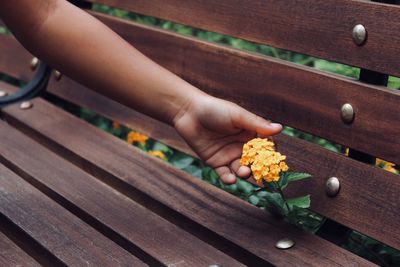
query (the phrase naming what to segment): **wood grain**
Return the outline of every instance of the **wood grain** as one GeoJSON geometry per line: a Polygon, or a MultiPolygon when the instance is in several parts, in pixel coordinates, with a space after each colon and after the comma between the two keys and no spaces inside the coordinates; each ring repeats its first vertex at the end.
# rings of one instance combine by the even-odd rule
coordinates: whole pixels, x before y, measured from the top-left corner
{"type": "Polygon", "coordinates": [[[59,261],[52,264],[79,265],[85,265],[89,264],[107,266],[129,266],[133,264],[140,266],[144,266],[144,264],[111,241],[101,235],[55,203],[22,179],[13,173],[2,165],[0,165],[0,197],[1,201],[0,210],[1,224],[12,224],[19,229],[20,232],[24,232],[37,242],[32,246],[40,246],[53,255],[59,261]]]}
{"type": "MultiPolygon", "coordinates": [[[[313,178],[306,182],[295,183],[288,188],[289,196],[298,196],[311,193],[312,199],[312,209],[340,223],[373,237],[394,247],[400,248],[400,243],[397,237],[400,232],[397,208],[400,202],[400,197],[397,193],[400,189],[400,182],[398,176],[372,166],[358,162],[302,140],[283,135],[279,135],[276,139],[279,145],[279,149],[288,156],[288,162],[293,171],[305,171],[312,174],[313,178]],[[325,181],[332,176],[339,177],[342,185],[340,195],[335,198],[328,198],[325,193],[325,181]]],[[[87,151],[83,151],[69,145],[75,141],[66,142],[52,130],[46,129],[46,125],[53,124],[56,118],[45,120],[51,106],[42,101],[38,100],[40,104],[35,110],[30,111],[34,116],[14,108],[6,109],[5,114],[11,122],[25,124],[30,128],[34,129],[35,134],[44,135],[62,145],[65,149],[72,150],[87,160],[94,156],[87,151]],[[31,119],[30,116],[41,117],[40,121],[31,119]]],[[[115,153],[119,153],[121,158],[126,157],[131,158],[130,153],[122,148],[118,148],[117,144],[109,143],[105,147],[115,147],[115,153]]],[[[72,135],[89,135],[85,132],[79,133],[72,130],[77,127],[73,127],[69,130],[65,129],[72,135]]],[[[58,123],[54,128],[72,127],[58,123]]],[[[96,159],[93,164],[100,165],[99,160],[105,164],[104,159],[96,159]]],[[[101,138],[96,141],[88,137],[87,141],[103,143],[101,138]]],[[[114,164],[121,164],[114,154],[112,158],[118,162],[114,164]]],[[[109,152],[103,151],[98,154],[109,154],[109,152]]],[[[69,115],[64,119],[69,121],[69,115]]],[[[134,121],[130,122],[134,126],[134,121]]]]}
{"type": "Polygon", "coordinates": [[[60,204],[66,207],[93,227],[120,244],[124,244],[124,248],[134,254],[138,248],[155,260],[152,265],[161,263],[167,266],[172,266],[178,263],[188,266],[208,266],[216,263],[226,266],[243,266],[243,265],[169,222],[158,216],[107,186],[70,163],[64,160],[4,123],[0,123],[0,150],[4,152],[0,156],[0,161],[36,186],[60,204]],[[43,162],[47,162],[45,169],[43,162]]]}
{"type": "MultiPolygon", "coordinates": [[[[99,18],[128,41],[156,61],[190,82],[209,93],[237,103],[262,116],[336,142],[355,149],[400,164],[400,139],[396,137],[400,132],[400,116],[396,115],[400,112],[400,91],[389,90],[382,87],[368,85],[339,76],[321,73],[310,68],[302,67],[269,58],[246,53],[165,32],[99,15],[99,18]],[[342,122],[340,114],[341,105],[351,102],[357,114],[351,126],[342,122]]],[[[49,88],[61,96],[66,93],[73,102],[73,93],[69,90],[80,91],[81,87],[74,90],[71,86],[60,85],[51,82],[49,88]],[[59,85],[64,89],[56,89],[59,85]]],[[[79,92],[80,104],[95,110],[101,108],[97,101],[88,99],[83,92],[79,92]]]]}
{"type": "Polygon", "coordinates": [[[356,0],[293,0],[279,1],[269,0],[265,1],[235,0],[218,1],[208,0],[203,1],[193,0],[182,1],[176,0],[138,0],[134,1],[112,0],[89,0],[89,2],[100,3],[184,24],[249,40],[330,60],[394,75],[400,77],[400,69],[399,50],[400,34],[397,30],[400,26],[400,7],[396,6],[356,0]],[[352,40],[352,28],[358,24],[362,24],[366,27],[368,34],[368,41],[362,46],[355,45],[352,40]]]}
{"type": "MultiPolygon", "coordinates": [[[[354,81],[285,63],[271,59],[213,45],[191,39],[133,24],[101,15],[96,16],[109,25],[131,43],[155,60],[192,83],[212,94],[235,102],[265,117],[336,142],[352,148],[395,163],[400,163],[400,139],[396,137],[400,131],[399,102],[400,92],[387,90],[381,87],[367,85],[354,81]],[[344,124],[340,117],[340,108],[345,103],[351,103],[356,111],[356,120],[350,125],[344,124]]],[[[0,51],[5,51],[0,60],[0,70],[27,81],[31,75],[29,68],[30,56],[10,37],[0,36],[0,51]]]]}
{"type": "MultiPolygon", "coordinates": [[[[400,111],[400,92],[387,90],[381,87],[367,85],[354,81],[286,63],[269,58],[250,54],[202,42],[189,38],[183,38],[177,35],[126,22],[102,15],[96,16],[149,56],[172,71],[211,94],[233,101],[263,116],[296,128],[395,163],[400,163],[400,139],[396,137],[400,131],[400,119],[397,115],[400,111]],[[340,108],[345,103],[351,103],[356,110],[356,120],[350,125],[344,124],[340,117],[340,108]]],[[[29,64],[29,54],[19,51],[18,44],[9,37],[0,37],[6,56],[0,59],[0,72],[2,67],[14,76],[25,79],[30,75],[29,64]]],[[[72,87],[62,86],[63,90],[57,89],[58,83],[51,83],[49,88],[61,96],[65,93],[69,100],[74,102],[72,87]]],[[[75,96],[81,104],[95,110],[99,109],[100,103],[96,105],[97,101],[85,97],[82,92],[75,96]]],[[[104,100],[101,105],[108,101],[104,100]]],[[[74,92],[81,89],[76,88],[74,92]]]]}
{"type": "MultiPolygon", "coordinates": [[[[284,265],[296,263],[296,265],[346,265],[359,259],[330,243],[311,235],[296,230],[265,212],[243,201],[197,179],[158,160],[138,151],[123,141],[115,138],[100,130],[37,98],[35,102],[35,107],[27,112],[21,112],[13,106],[4,110],[4,116],[11,123],[27,133],[72,162],[140,203],[145,203],[146,207],[152,206],[152,201],[160,203],[168,209],[201,226],[224,239],[249,252],[254,256],[270,262],[275,265],[284,265]],[[275,242],[284,236],[290,236],[296,240],[296,249],[284,251],[274,249],[275,242]],[[136,195],[137,190],[146,196],[143,201],[136,195]]],[[[180,219],[173,222],[179,224],[180,219]]]]}
{"type": "Polygon", "coordinates": [[[0,266],[23,266],[32,267],[41,266],[36,261],[27,254],[7,237],[2,233],[0,231],[0,266]]]}
{"type": "Polygon", "coordinates": [[[33,73],[30,69],[30,62],[33,57],[18,43],[14,37],[0,34],[0,73],[2,72],[9,75],[24,81],[29,81],[31,78],[33,73]]]}

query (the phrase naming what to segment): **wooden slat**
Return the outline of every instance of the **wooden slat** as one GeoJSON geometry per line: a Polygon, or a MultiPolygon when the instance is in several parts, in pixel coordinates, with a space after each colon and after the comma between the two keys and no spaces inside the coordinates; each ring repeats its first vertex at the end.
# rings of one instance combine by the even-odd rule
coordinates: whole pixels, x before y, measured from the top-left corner
{"type": "MultiPolygon", "coordinates": [[[[400,189],[400,181],[397,175],[392,174],[378,168],[361,163],[312,144],[305,141],[283,135],[279,135],[276,139],[279,145],[279,149],[288,156],[288,162],[292,170],[309,172],[313,175],[313,179],[291,185],[288,192],[292,197],[307,194],[312,194],[312,209],[332,219],[386,243],[394,247],[400,248],[400,242],[397,237],[400,233],[400,223],[398,219],[397,208],[400,202],[400,197],[397,193],[400,189]],[[328,198],[325,193],[325,181],[332,176],[339,177],[342,185],[340,194],[335,198],[328,198]],[[384,229],[380,226],[384,224],[384,229]]],[[[54,131],[47,130],[37,120],[29,119],[29,115],[12,107],[4,112],[13,123],[22,122],[45,135],[54,139],[54,131]]],[[[44,123],[44,117],[50,107],[41,107],[44,103],[40,101],[40,105],[35,110],[35,115],[44,123]]],[[[60,136],[56,142],[61,142],[72,149],[68,142],[64,142],[60,136]]],[[[90,157],[89,152],[80,151],[82,157],[90,157]]],[[[128,120],[134,129],[135,120],[128,120]]],[[[125,155],[125,151],[120,148],[118,153],[125,155]]],[[[71,135],[81,133],[73,132],[71,127],[71,135]]],[[[53,128],[65,127],[61,125],[53,128]]],[[[108,143],[107,147],[114,146],[108,143]]],[[[157,129],[157,124],[152,126],[157,129]]],[[[130,117],[126,113],[125,118],[130,117]]]]}
{"type": "Polygon", "coordinates": [[[9,240],[7,236],[0,232],[0,266],[25,266],[29,267],[40,266],[36,261],[27,254],[20,248],[14,243],[10,240],[9,240]]]}
{"type": "MultiPolygon", "coordinates": [[[[269,58],[250,54],[198,41],[191,38],[184,38],[177,35],[104,16],[98,17],[127,40],[162,65],[211,94],[233,101],[263,116],[313,134],[396,163],[400,163],[400,141],[398,137],[400,130],[400,91],[392,91],[381,87],[368,85],[334,75],[326,74],[307,68],[285,63],[269,58]],[[357,112],[355,120],[351,125],[343,124],[340,115],[340,108],[345,103],[351,103],[357,112]]],[[[80,104],[95,110],[101,109],[100,104],[89,96],[85,97],[81,87],[74,89],[72,85],[64,85],[62,81],[60,85],[51,82],[49,89],[60,96],[66,95],[69,100],[79,99],[80,104]]]]}
{"type": "Polygon", "coordinates": [[[0,35],[0,73],[2,72],[20,79],[26,81],[30,80],[32,75],[32,71],[30,69],[30,62],[32,57],[13,37],[5,35],[0,35]]]}
{"type": "MultiPolygon", "coordinates": [[[[289,264],[303,266],[329,266],[353,264],[357,262],[361,265],[368,263],[332,244],[317,237],[295,229],[265,212],[235,197],[174,168],[167,164],[135,149],[124,142],[37,98],[34,102],[34,108],[26,112],[22,112],[14,107],[10,107],[4,110],[4,115],[7,120],[56,151],[93,175],[102,179],[114,187],[138,201],[132,192],[138,191],[180,215],[182,220],[188,219],[201,225],[201,229],[206,229],[241,248],[256,257],[270,262],[275,265],[285,266],[289,264]],[[296,240],[296,248],[286,251],[276,250],[274,246],[275,242],[285,236],[289,236],[296,240]]],[[[181,221],[176,219],[178,225],[181,221]]]]}
{"type": "Polygon", "coordinates": [[[1,141],[0,148],[3,152],[0,159],[5,165],[26,177],[33,183],[46,190],[48,195],[53,195],[55,200],[75,211],[76,215],[85,214],[84,220],[97,229],[108,229],[102,233],[106,235],[111,231],[120,236],[116,241],[120,239],[126,239],[131,244],[125,246],[128,251],[130,247],[138,247],[159,262],[168,266],[173,266],[179,263],[189,266],[208,266],[216,263],[226,266],[243,266],[243,265],[169,222],[136,203],[107,186],[70,163],[64,160],[4,123],[0,123],[0,136],[1,141]]]}
{"type": "Polygon", "coordinates": [[[204,0],[206,1],[190,0],[183,1],[177,0],[138,0],[134,1],[114,0],[89,0],[89,2],[100,3],[168,20],[257,42],[264,43],[277,47],[364,68],[395,75],[400,77],[400,63],[398,43],[400,42],[400,34],[397,30],[400,26],[400,7],[357,0],[297,0],[275,1],[228,0],[222,1],[204,0]],[[352,28],[358,24],[363,24],[368,32],[368,40],[361,48],[352,42],[352,28]]]}
{"type": "MultiPolygon", "coordinates": [[[[110,18],[106,16],[96,16],[109,25],[126,39],[152,58],[182,77],[210,93],[236,102],[261,115],[299,129],[325,138],[395,163],[400,163],[400,141],[397,137],[400,131],[399,102],[400,91],[388,91],[381,87],[371,86],[315,71],[271,59],[216,46],[160,31],[110,18]],[[352,125],[347,125],[342,122],[340,116],[340,107],[349,101],[356,109],[356,119],[352,125]]],[[[4,51],[4,56],[0,57],[0,70],[25,80],[31,75],[29,68],[30,55],[26,52],[10,37],[0,35],[0,51],[4,51]]]]}
{"type": "Polygon", "coordinates": [[[170,146],[195,157],[198,157],[194,151],[190,148],[178,134],[172,126],[154,119],[141,113],[131,109],[93,91],[81,85],[66,77],[59,82],[51,81],[49,87],[49,91],[53,94],[81,106],[86,107],[104,116],[115,120],[125,125],[145,134],[170,146]]]}
{"type": "Polygon", "coordinates": [[[0,195],[0,221],[2,225],[9,224],[9,228],[18,228],[20,232],[28,234],[36,242],[31,245],[33,250],[39,246],[52,255],[56,260],[52,263],[57,265],[61,264],[72,265],[86,265],[90,264],[94,265],[111,266],[121,265],[126,266],[134,264],[142,267],[144,264],[136,258],[88,226],[52,201],[21,178],[16,175],[2,165],[0,165],[0,182],[1,186],[0,195]]]}

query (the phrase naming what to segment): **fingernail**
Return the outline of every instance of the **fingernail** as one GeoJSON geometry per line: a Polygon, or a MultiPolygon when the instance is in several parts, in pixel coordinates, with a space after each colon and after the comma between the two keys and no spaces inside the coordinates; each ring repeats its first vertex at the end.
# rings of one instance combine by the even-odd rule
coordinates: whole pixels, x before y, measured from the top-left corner
{"type": "Polygon", "coordinates": [[[278,123],[271,123],[270,125],[274,128],[282,128],[282,125],[278,123]]]}

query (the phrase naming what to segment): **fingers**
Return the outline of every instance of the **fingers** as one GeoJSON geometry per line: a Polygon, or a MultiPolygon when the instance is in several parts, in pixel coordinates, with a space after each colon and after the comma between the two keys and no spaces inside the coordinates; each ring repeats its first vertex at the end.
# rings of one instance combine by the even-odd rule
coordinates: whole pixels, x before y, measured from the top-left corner
{"type": "Polygon", "coordinates": [[[240,160],[238,159],[236,160],[234,160],[230,165],[231,170],[238,176],[243,179],[247,179],[251,175],[251,171],[249,167],[243,166],[240,164],[240,160]]]}
{"type": "Polygon", "coordinates": [[[215,168],[215,170],[218,175],[223,183],[228,184],[234,184],[236,181],[236,176],[237,176],[243,179],[247,179],[251,175],[251,171],[250,168],[241,165],[239,159],[236,160],[235,160],[230,164],[230,168],[226,166],[223,166],[215,168]]]}
{"type": "Polygon", "coordinates": [[[216,172],[220,178],[222,182],[229,185],[230,184],[234,184],[236,181],[236,177],[227,166],[224,166],[216,168],[215,169],[216,172]]]}
{"type": "Polygon", "coordinates": [[[235,127],[255,132],[262,136],[267,136],[274,135],[282,131],[282,125],[277,123],[272,123],[238,106],[237,110],[234,111],[232,115],[233,123],[235,127]]]}

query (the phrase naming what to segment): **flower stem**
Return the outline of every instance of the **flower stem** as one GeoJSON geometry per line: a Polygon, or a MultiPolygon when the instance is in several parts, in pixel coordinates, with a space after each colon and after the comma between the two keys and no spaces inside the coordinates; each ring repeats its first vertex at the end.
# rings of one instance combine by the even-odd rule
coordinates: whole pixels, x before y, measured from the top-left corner
{"type": "Polygon", "coordinates": [[[279,194],[280,194],[287,208],[288,212],[288,214],[291,210],[287,202],[283,192],[281,188],[278,183],[275,182],[275,184],[279,194]]]}

